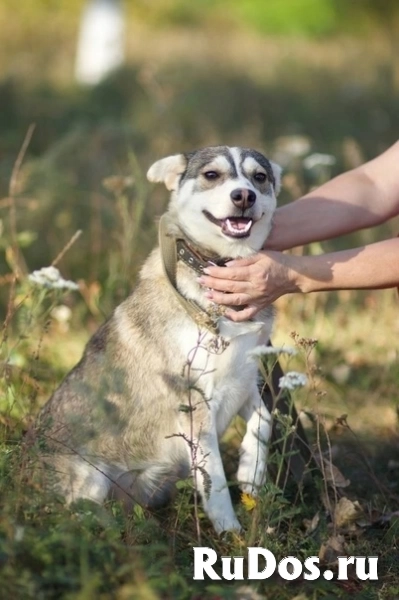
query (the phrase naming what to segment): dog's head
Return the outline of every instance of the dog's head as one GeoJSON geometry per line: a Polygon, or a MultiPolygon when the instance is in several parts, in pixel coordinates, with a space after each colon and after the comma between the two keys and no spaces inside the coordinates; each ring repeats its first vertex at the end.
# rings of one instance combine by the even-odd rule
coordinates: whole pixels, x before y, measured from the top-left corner
{"type": "Polygon", "coordinates": [[[218,146],[205,148],[191,153],[171,156],[160,160],[153,164],[146,175],[151,182],[163,182],[172,193],[171,201],[169,209],[181,230],[200,247],[208,249],[222,257],[243,257],[261,249],[268,235],[280,185],[280,167],[270,161],[260,153],[254,150],[237,147],[218,146]]]}

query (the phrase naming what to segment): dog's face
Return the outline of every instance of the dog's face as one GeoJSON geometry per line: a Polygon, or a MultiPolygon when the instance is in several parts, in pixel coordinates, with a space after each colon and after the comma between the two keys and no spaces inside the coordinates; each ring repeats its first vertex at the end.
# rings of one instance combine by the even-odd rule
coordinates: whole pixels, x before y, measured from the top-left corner
{"type": "Polygon", "coordinates": [[[206,148],[184,155],[175,155],[160,160],[153,164],[147,174],[149,180],[155,182],[163,182],[172,193],[170,208],[178,222],[180,227],[195,243],[204,248],[208,248],[222,257],[246,256],[260,249],[265,241],[270,230],[272,218],[280,185],[280,168],[257,151],[236,147],[219,146],[206,148]]]}

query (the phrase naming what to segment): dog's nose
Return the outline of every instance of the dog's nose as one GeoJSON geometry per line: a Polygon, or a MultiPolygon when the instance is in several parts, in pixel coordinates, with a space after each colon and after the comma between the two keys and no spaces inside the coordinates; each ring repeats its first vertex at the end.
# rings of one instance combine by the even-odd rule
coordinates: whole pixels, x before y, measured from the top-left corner
{"type": "Polygon", "coordinates": [[[235,206],[244,210],[250,207],[255,203],[256,199],[256,194],[254,191],[244,188],[237,188],[232,191],[230,195],[233,202],[235,206]]]}

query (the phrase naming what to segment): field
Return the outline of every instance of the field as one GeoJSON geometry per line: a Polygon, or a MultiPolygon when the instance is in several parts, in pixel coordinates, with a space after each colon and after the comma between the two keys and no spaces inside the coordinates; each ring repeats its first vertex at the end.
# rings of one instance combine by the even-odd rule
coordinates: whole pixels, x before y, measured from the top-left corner
{"type": "MultiPolygon", "coordinates": [[[[100,508],[89,503],[68,507],[44,494],[31,475],[31,457],[25,437],[40,407],[80,357],[86,341],[133,286],[139,267],[156,241],[156,219],[166,207],[167,193],[146,183],[145,171],[156,158],[210,144],[227,143],[259,148],[285,167],[280,203],[292,201],[313,186],[378,154],[399,137],[399,80],[389,38],[377,29],[365,39],[338,32],[325,38],[275,37],[224,20],[220,12],[202,25],[148,23],[129,13],[126,66],[94,88],[79,87],[72,79],[79,1],[57,10],[51,2],[40,2],[41,12],[21,6],[15,18],[8,0],[0,8],[2,31],[0,62],[0,307],[3,325],[0,337],[0,586],[2,599],[128,600],[249,598],[294,599],[349,598],[391,600],[399,597],[399,495],[398,368],[399,300],[395,290],[284,297],[277,302],[277,321],[272,341],[277,345],[296,346],[299,354],[283,361],[284,369],[306,372],[310,383],[292,395],[316,455],[323,458],[324,479],[316,475],[310,489],[285,481],[279,490],[270,480],[255,507],[241,502],[232,486],[244,534],[219,540],[204,515],[198,514],[202,539],[198,539],[192,483],[183,483],[174,504],[158,515],[137,508],[127,517],[116,502],[100,508]],[[245,555],[247,546],[267,547],[278,557],[320,555],[323,565],[336,570],[335,555],[379,556],[379,581],[359,581],[351,571],[348,581],[284,581],[276,577],[249,588],[241,582],[193,582],[193,546],[212,546],[220,556],[245,555]],[[66,293],[31,286],[27,274],[55,263],[64,278],[78,283],[80,290],[66,293]],[[305,167],[307,155],[326,153],[335,160],[328,166],[305,167]],[[331,460],[336,467],[331,482],[331,460]]],[[[378,228],[304,249],[312,253],[358,245],[399,233],[399,220],[378,228]]],[[[226,436],[226,468],[230,470],[241,426],[237,421],[226,436]]],[[[276,452],[270,470],[278,473],[281,460],[276,452]]]]}

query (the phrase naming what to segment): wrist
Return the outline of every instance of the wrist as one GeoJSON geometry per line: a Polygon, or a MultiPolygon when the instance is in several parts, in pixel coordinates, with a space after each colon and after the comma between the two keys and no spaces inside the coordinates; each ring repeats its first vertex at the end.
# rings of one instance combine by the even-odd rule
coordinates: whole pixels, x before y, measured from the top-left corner
{"type": "Polygon", "coordinates": [[[287,259],[287,277],[290,293],[297,292],[306,294],[320,290],[320,273],[317,272],[317,257],[307,256],[286,255],[287,259]]]}
{"type": "Polygon", "coordinates": [[[284,266],[284,294],[297,293],[307,293],[308,291],[309,284],[306,277],[303,272],[303,266],[302,262],[305,257],[301,256],[297,256],[290,254],[282,254],[283,259],[282,263],[284,266]]]}

